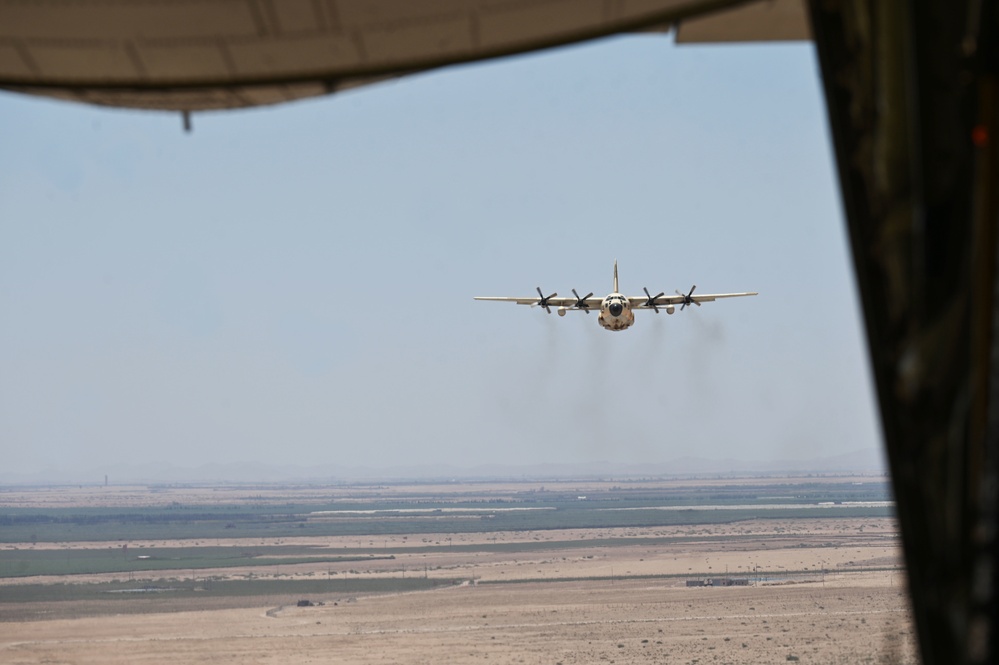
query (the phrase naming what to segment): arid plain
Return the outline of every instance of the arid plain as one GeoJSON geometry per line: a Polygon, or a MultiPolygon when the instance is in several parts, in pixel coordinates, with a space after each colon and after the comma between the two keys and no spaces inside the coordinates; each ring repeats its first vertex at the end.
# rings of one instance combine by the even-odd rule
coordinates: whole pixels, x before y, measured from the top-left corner
{"type": "MultiPolygon", "coordinates": [[[[339,510],[312,510],[305,524],[331,530],[319,536],[302,527],[244,538],[225,527],[215,537],[11,542],[0,545],[9,562],[47,556],[70,562],[75,552],[108,550],[127,563],[128,570],[10,574],[0,578],[0,663],[474,663],[917,663],[895,522],[889,517],[837,513],[842,504],[791,512],[771,502],[743,510],[749,518],[698,524],[696,514],[681,523],[559,529],[550,518],[544,529],[487,529],[494,518],[474,520],[475,529],[432,531],[448,503],[465,506],[473,495],[498,510],[541,509],[537,485],[513,484],[419,486],[416,501],[413,488],[282,488],[269,498],[267,488],[227,488],[223,494],[204,488],[37,488],[3,491],[0,504],[22,510],[141,507],[234,505],[265,501],[327,502],[336,494],[339,510]],[[259,554],[246,565],[174,567],[168,570],[132,570],[129,566],[177,550],[274,548],[264,561],[259,554]],[[359,515],[379,520],[367,507],[344,511],[343,504],[374,495],[392,503],[391,515],[410,509],[417,518],[410,533],[335,534],[359,515]],[[123,587],[84,598],[22,598],[15,590],[116,585],[123,587]],[[219,593],[215,586],[227,580],[243,583],[239,593],[219,593]],[[305,548],[322,556],[281,558],[288,548],[305,548]],[[264,584],[312,584],[308,593],[264,584]],[[429,514],[422,512],[428,496],[438,497],[429,514]],[[534,503],[524,506],[510,498],[528,496],[534,503]],[[422,588],[391,587],[420,581],[422,588]],[[350,522],[329,524],[348,515],[350,522]],[[710,580],[713,586],[689,587],[710,580]]],[[[548,483],[545,491],[583,500],[626,491],[652,497],[684,485],[657,481],[644,484],[548,483]]],[[[760,482],[761,492],[772,493],[774,481],[738,481],[743,489],[760,482]]],[[[781,479],[792,497],[797,479],[781,479]]],[[[171,526],[163,535],[184,535],[171,526]]],[[[835,479],[843,488],[855,481],[835,479]]]]}

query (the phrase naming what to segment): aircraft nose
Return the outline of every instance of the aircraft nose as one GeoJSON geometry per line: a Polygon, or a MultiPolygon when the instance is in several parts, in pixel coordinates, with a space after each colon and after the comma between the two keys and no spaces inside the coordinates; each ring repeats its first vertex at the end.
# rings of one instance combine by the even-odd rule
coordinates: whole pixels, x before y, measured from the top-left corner
{"type": "Polygon", "coordinates": [[[609,311],[612,316],[616,317],[620,316],[623,310],[623,306],[619,303],[614,303],[609,306],[609,311]]]}

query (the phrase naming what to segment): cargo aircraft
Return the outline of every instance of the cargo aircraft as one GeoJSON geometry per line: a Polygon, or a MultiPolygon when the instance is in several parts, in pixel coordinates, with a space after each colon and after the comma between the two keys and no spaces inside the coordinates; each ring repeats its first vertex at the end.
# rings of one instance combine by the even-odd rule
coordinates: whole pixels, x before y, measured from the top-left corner
{"type": "Polygon", "coordinates": [[[755,296],[758,292],[752,292],[694,295],[696,285],[691,287],[688,293],[684,294],[677,290],[675,295],[666,295],[662,292],[653,297],[644,286],[645,296],[626,296],[619,293],[617,261],[614,265],[613,292],[602,298],[594,298],[592,292],[581,297],[572,289],[573,297],[557,297],[557,292],[545,297],[538,286],[538,297],[475,297],[476,300],[509,302],[543,307],[550,315],[552,306],[556,308],[559,316],[564,316],[567,311],[582,311],[588,314],[592,310],[598,310],[598,322],[603,328],[614,331],[626,330],[635,322],[634,310],[650,309],[658,313],[662,308],[669,314],[673,314],[677,304],[682,310],[691,305],[700,306],[702,302],[709,302],[722,298],[755,296]]]}

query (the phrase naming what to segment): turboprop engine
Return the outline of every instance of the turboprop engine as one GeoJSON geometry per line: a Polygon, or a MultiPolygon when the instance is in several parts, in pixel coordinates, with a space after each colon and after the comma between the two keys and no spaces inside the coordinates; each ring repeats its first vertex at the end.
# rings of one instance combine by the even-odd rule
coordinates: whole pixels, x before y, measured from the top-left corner
{"type": "MultiPolygon", "coordinates": [[[[644,306],[652,308],[658,315],[659,311],[659,307],[657,302],[659,298],[665,295],[663,291],[655,296],[652,296],[646,287],[643,287],[647,299],[644,306]]],[[[668,304],[664,306],[664,308],[668,314],[673,314],[675,310],[674,304],[668,304]]]]}

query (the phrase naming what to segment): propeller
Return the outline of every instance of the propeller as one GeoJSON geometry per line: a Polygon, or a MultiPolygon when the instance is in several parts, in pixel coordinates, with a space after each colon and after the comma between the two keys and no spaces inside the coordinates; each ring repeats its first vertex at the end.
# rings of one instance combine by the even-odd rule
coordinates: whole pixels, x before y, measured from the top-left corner
{"type": "Polygon", "coordinates": [[[539,287],[535,287],[539,295],[539,301],[535,304],[542,307],[550,314],[551,312],[549,304],[549,300],[557,295],[554,291],[550,296],[545,297],[539,287]]]}
{"type": "Polygon", "coordinates": [[[664,291],[655,296],[651,296],[647,288],[643,286],[643,289],[647,297],[647,300],[645,304],[646,307],[650,307],[654,309],[656,313],[660,313],[658,307],[656,303],[656,300],[664,295],[664,291]]]}
{"type": "Polygon", "coordinates": [[[585,301],[592,296],[593,296],[593,292],[591,292],[587,295],[581,298],[578,294],[575,289],[571,289],[576,299],[576,302],[573,307],[579,309],[581,309],[588,314],[589,312],[589,305],[587,305],[585,301]]]}
{"type": "Polygon", "coordinates": [[[685,295],[680,292],[676,290],[677,295],[681,296],[683,299],[683,303],[681,306],[681,311],[687,306],[691,304],[701,306],[701,303],[693,300],[692,295],[697,285],[693,285],[687,295],[685,295]]]}

